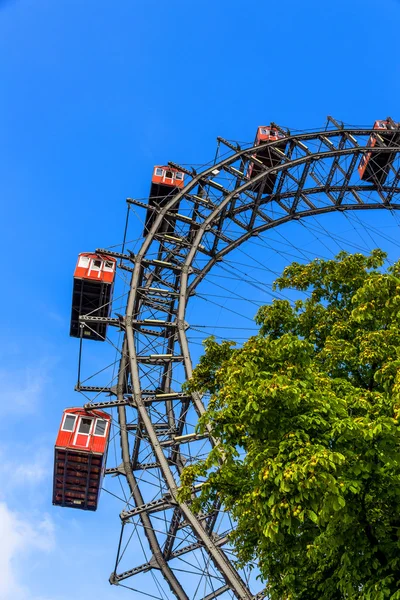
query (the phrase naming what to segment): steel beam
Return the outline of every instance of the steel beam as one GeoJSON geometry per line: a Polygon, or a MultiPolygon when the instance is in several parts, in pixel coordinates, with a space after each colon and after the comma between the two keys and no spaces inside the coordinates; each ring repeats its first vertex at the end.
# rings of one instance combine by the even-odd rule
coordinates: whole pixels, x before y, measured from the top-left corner
{"type": "Polygon", "coordinates": [[[397,170],[391,187],[353,181],[357,159],[361,152],[378,152],[381,148],[367,148],[366,141],[373,130],[340,127],[334,130],[288,135],[287,153],[279,165],[265,169],[249,182],[244,174],[249,159],[257,162],[257,153],[267,150],[280,156],[279,141],[244,149],[227,144],[233,154],[200,172],[188,171],[191,181],[163,206],[153,208],[142,202],[128,199],[128,203],[154,211],[154,222],[138,253],[114,254],[101,249],[101,253],[114,255],[121,260],[120,267],[131,273],[130,291],[125,316],[105,321],[122,329],[124,337],[117,388],[80,386],[81,391],[110,394],[117,397],[107,402],[86,403],[87,409],[118,407],[122,465],[107,471],[125,477],[135,508],[122,511],[124,521],[140,521],[153,557],[145,564],[112,577],[113,584],[153,568],[163,575],[174,597],[181,600],[189,597],[169,562],[200,548],[208,556],[224,584],[216,590],[212,589],[211,579],[202,600],[210,600],[226,592],[247,600],[265,598],[265,591],[253,595],[222,548],[224,542],[215,533],[217,511],[207,515],[194,514],[189,505],[178,500],[179,477],[184,463],[179,451],[183,445],[208,438],[211,444],[218,444],[209,427],[205,436],[185,432],[187,410],[191,405],[199,416],[205,411],[201,396],[180,394],[172,391],[173,369],[183,365],[186,378],[192,375],[192,364],[187,336],[186,307],[191,294],[215,264],[248,239],[292,220],[339,210],[382,209],[389,204],[394,209],[400,208],[398,200],[400,175],[397,170]],[[150,503],[143,500],[141,477],[134,474],[148,471],[150,476],[159,476],[160,496],[150,503]],[[273,170],[279,179],[274,194],[265,197],[251,193],[253,184],[262,186],[273,170]],[[163,533],[162,544],[150,515],[161,510],[170,515],[169,525],[163,533]],[[162,235],[158,230],[163,219],[170,216],[176,220],[178,233],[162,235]],[[179,548],[177,532],[190,532],[196,541],[179,548]],[[343,185],[332,185],[337,168],[343,174],[343,185]],[[175,212],[181,202],[189,209],[190,217],[175,212]],[[199,269],[195,261],[200,252],[209,258],[199,269]],[[375,194],[374,198],[365,203],[359,194],[364,191],[375,194]],[[354,195],[356,203],[342,202],[348,192],[354,195]],[[220,172],[231,181],[223,185],[217,180],[220,172]],[[340,163],[342,157],[347,157],[348,170],[344,171],[340,163]],[[129,444],[131,431],[136,433],[133,451],[129,444]],[[309,176],[316,182],[315,187],[307,187],[309,176]],[[208,187],[213,190],[211,202],[205,192],[208,187]],[[365,145],[359,145],[355,136],[364,137],[365,145]],[[326,169],[322,177],[317,176],[317,164],[319,174],[324,164],[326,169]],[[321,148],[315,152],[309,150],[318,142],[321,148]],[[127,411],[135,416],[127,422],[127,411]],[[303,171],[299,179],[296,173],[300,167],[303,171]],[[293,157],[295,148],[301,156],[293,157]],[[229,237],[223,232],[229,228],[229,237]]]}

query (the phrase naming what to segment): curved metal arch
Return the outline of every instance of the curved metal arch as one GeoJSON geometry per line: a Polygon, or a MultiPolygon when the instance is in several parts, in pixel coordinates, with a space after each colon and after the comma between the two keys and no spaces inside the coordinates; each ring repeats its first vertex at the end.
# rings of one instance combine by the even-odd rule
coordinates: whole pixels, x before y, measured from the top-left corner
{"type": "Polygon", "coordinates": [[[333,212],[341,212],[357,210],[400,210],[400,203],[393,204],[389,207],[382,204],[376,204],[366,203],[361,205],[351,205],[342,204],[339,206],[332,206],[306,211],[298,212],[294,215],[289,215],[282,217],[271,223],[260,226],[245,234],[240,238],[228,246],[224,248],[219,252],[204,266],[202,271],[188,287],[187,296],[186,300],[206,276],[217,262],[221,261],[223,257],[246,241],[252,237],[259,235],[264,232],[294,220],[299,220],[308,217],[321,215],[333,212]]]}
{"type": "MultiPolygon", "coordinates": [[[[247,157],[248,160],[267,149],[273,150],[281,144],[282,140],[255,145],[248,148],[239,150],[231,155],[192,177],[191,181],[166,204],[160,210],[152,226],[141,247],[137,257],[144,256],[155,236],[157,229],[167,213],[173,208],[203,180],[211,178],[214,172],[229,166],[242,157],[247,157]]],[[[298,166],[309,161],[315,161],[325,158],[333,158],[350,154],[377,153],[382,150],[382,146],[371,147],[355,145],[349,148],[338,148],[325,152],[307,153],[302,157],[294,161],[289,160],[282,164],[265,170],[256,177],[246,183],[239,189],[235,190],[235,194],[242,192],[252,187],[255,183],[260,182],[273,172],[277,172],[298,166]]],[[[304,144],[304,141],[329,139],[339,135],[346,140],[351,139],[356,135],[370,136],[374,129],[343,129],[300,134],[287,137],[287,143],[304,144]]],[[[400,150],[400,145],[393,148],[393,151],[400,150]]],[[[376,190],[376,186],[370,186],[369,189],[376,190]]],[[[395,191],[400,191],[400,185],[395,191]]],[[[363,189],[367,186],[359,186],[363,189]]]]}
{"type": "Polygon", "coordinates": [[[186,600],[188,596],[171,564],[180,555],[201,551],[213,564],[222,584],[216,589],[211,582],[203,598],[263,598],[263,592],[254,595],[222,549],[227,539],[214,533],[215,520],[212,514],[204,516],[193,513],[188,505],[180,502],[177,494],[180,473],[183,466],[182,445],[197,442],[196,434],[182,435],[190,405],[199,416],[205,409],[199,394],[181,400],[182,409],[177,417],[173,402],[180,403],[179,392],[171,391],[172,372],[176,365],[181,365],[188,379],[192,373],[192,364],[186,330],[185,314],[190,295],[216,262],[251,237],[290,221],[334,211],[386,208],[399,209],[400,171],[393,172],[392,182],[389,186],[355,184],[351,182],[358,158],[365,152],[373,154],[381,151],[383,146],[369,147],[358,144],[355,136],[369,137],[373,129],[342,129],[287,136],[288,155],[283,156],[279,148],[281,140],[239,150],[198,174],[158,212],[151,228],[136,256],[119,256],[132,274],[126,313],[122,324],[125,332],[119,376],[118,403],[107,403],[118,407],[123,468],[111,470],[125,478],[136,507],[121,514],[124,525],[132,518],[140,519],[153,556],[147,563],[119,574],[114,572],[110,581],[117,584],[134,575],[154,568],[161,572],[175,598],[186,600]],[[158,498],[146,503],[140,490],[140,480],[134,476],[133,470],[147,468],[139,463],[140,445],[144,443],[153,457],[152,468],[157,469],[161,483],[158,498]],[[245,165],[267,149],[282,162],[264,170],[250,181],[245,176],[245,165]],[[132,455],[128,439],[127,410],[133,410],[145,436],[136,444],[132,455]],[[157,233],[162,220],[170,213],[182,224],[182,236],[161,236],[157,233]],[[157,510],[164,511],[171,522],[161,545],[151,515],[157,510]],[[158,336],[153,345],[143,344],[141,339],[149,335],[147,314],[152,311],[166,316],[160,324],[152,323],[152,335],[158,336]],[[151,402],[163,402],[163,419],[171,425],[168,434],[158,432],[160,409],[155,417],[151,402]],[[305,187],[316,165],[326,164],[326,178],[311,187],[305,187]],[[279,180],[276,193],[263,197],[263,184],[273,172],[279,180]],[[199,251],[208,254],[210,260],[200,269],[196,269],[195,260],[199,251]],[[189,530],[186,546],[176,545],[177,530],[189,530]],[[236,227],[235,235],[230,238],[223,233],[223,224],[229,221],[236,227]],[[177,215],[173,211],[183,202],[191,213],[190,218],[177,215]],[[156,382],[152,401],[148,399],[146,388],[150,380],[156,382]],[[232,189],[215,180],[221,172],[229,178],[232,189]],[[366,202],[359,197],[359,191],[377,196],[366,202]],[[313,153],[305,144],[306,140],[320,146],[313,153]],[[147,346],[158,349],[159,354],[145,355],[147,346]],[[349,158],[348,171],[343,172],[340,161],[349,158]],[[143,372],[142,364],[146,362],[153,366],[153,371],[143,372]],[[341,171],[342,183],[334,181],[335,171],[341,171]],[[213,190],[212,200],[207,199],[208,189],[213,190]],[[202,243],[210,237],[209,249],[202,243]],[[233,167],[240,161],[242,168],[233,167]],[[199,202],[204,212],[198,210],[199,202]],[[303,169],[299,176],[296,169],[303,169]]]}
{"type": "MultiPolygon", "coordinates": [[[[358,147],[346,148],[324,152],[319,152],[267,169],[256,177],[233,191],[224,198],[199,228],[185,262],[186,269],[182,275],[180,287],[181,293],[178,313],[180,321],[184,322],[187,304],[191,294],[215,264],[227,254],[250,238],[263,232],[293,220],[335,211],[379,209],[400,209],[400,202],[388,204],[382,203],[343,204],[317,208],[306,211],[300,211],[292,210],[285,216],[250,230],[215,254],[191,283],[189,285],[188,270],[196,255],[197,249],[208,226],[217,220],[219,214],[235,195],[253,186],[255,182],[262,182],[272,172],[286,171],[305,163],[314,162],[329,158],[334,158],[347,155],[359,155],[365,152],[370,152],[371,148],[367,146],[358,147]]],[[[184,349],[183,355],[189,355],[189,347],[185,331],[180,330],[180,343],[184,349]]],[[[319,192],[328,195],[332,190],[337,191],[337,186],[321,187],[310,190],[314,194],[319,192]]],[[[278,142],[270,142],[260,146],[253,146],[250,150],[251,154],[262,148],[276,146],[278,142]]],[[[319,135],[327,136],[325,132],[305,134],[295,137],[308,140],[319,135]]],[[[359,134],[370,135],[373,130],[350,130],[349,135],[359,134]]],[[[186,374],[189,379],[192,373],[192,363],[189,358],[186,365],[186,374]]],[[[229,159],[225,159],[206,172],[210,172],[227,164],[229,159]]],[[[364,186],[360,185],[357,189],[372,191],[377,191],[377,186],[364,186]]],[[[266,202],[273,203],[282,199],[277,195],[271,195],[266,202]]],[[[388,191],[395,193],[400,193],[400,185],[394,189],[389,186],[388,191]]],[[[170,204],[163,210],[164,214],[175,204],[173,199],[170,204]]],[[[235,156],[245,155],[246,151],[238,151],[235,156]]],[[[382,147],[374,147],[372,153],[380,151],[382,147]]],[[[337,132],[333,131],[329,137],[333,137],[337,132]]],[[[399,181],[399,172],[395,178],[399,181]]],[[[381,190],[386,190],[385,186],[381,186],[381,190]]],[[[246,211],[246,205],[241,209],[246,211]]],[[[292,195],[298,194],[297,190],[292,195]]],[[[290,193],[285,196],[290,198],[290,193]]],[[[345,129],[341,133],[345,135],[345,129]]],[[[346,191],[350,188],[345,186],[346,191]]]]}
{"type": "MultiPolygon", "coordinates": [[[[383,150],[381,146],[372,147],[358,145],[348,148],[340,148],[324,152],[319,151],[312,154],[307,154],[295,160],[289,160],[280,165],[266,169],[257,176],[246,182],[224,197],[214,210],[199,226],[197,234],[191,244],[191,251],[184,265],[190,267],[207,227],[211,228],[223,210],[234,197],[252,188],[255,184],[264,182],[271,173],[287,172],[300,166],[327,159],[353,155],[356,158],[364,153],[374,154],[383,150]]],[[[196,175],[188,185],[171,199],[159,212],[148,235],[143,244],[137,257],[144,256],[152,242],[160,224],[167,214],[205,178],[237,161],[241,157],[246,156],[250,158],[266,148],[275,149],[281,142],[275,141],[238,151],[231,156],[208,168],[201,173],[196,175]]],[[[293,207],[287,217],[268,225],[257,227],[243,235],[242,241],[278,225],[302,216],[315,215],[338,210],[357,210],[357,205],[344,206],[341,201],[338,206],[333,206],[326,210],[318,209],[308,212],[306,211],[300,216],[293,207]]],[[[364,191],[368,192],[377,191],[378,187],[373,185],[366,185],[350,186],[346,184],[342,187],[334,186],[317,186],[309,190],[304,190],[308,194],[315,194],[322,193],[327,196],[332,192],[364,191]]],[[[287,138],[288,144],[293,142],[302,144],[304,140],[338,137],[338,130],[326,131],[321,132],[307,133],[287,138]]],[[[210,269],[214,263],[240,243],[234,242],[218,254],[218,258],[214,258],[206,268],[204,275],[197,278],[195,283],[190,285],[189,289],[190,293],[210,269]]],[[[339,131],[343,139],[354,139],[355,135],[369,135],[375,130],[343,129],[339,131]]],[[[259,207],[269,204],[277,203],[299,193],[298,188],[294,194],[273,194],[265,201],[260,202],[259,207]]],[[[398,170],[395,179],[396,186],[379,186],[380,191],[392,195],[400,192],[400,174],[398,170]]],[[[397,209],[399,204],[383,200],[382,204],[360,204],[359,208],[367,209],[378,208],[390,208],[397,209]]],[[[247,211],[250,205],[242,205],[240,209],[236,209],[235,215],[247,211]]],[[[400,146],[392,150],[400,150],[400,146]]]]}

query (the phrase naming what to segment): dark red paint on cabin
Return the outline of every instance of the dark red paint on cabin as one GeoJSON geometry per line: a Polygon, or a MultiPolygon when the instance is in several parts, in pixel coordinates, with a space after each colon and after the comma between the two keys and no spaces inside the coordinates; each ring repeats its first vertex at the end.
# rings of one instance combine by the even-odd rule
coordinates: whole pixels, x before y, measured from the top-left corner
{"type": "Polygon", "coordinates": [[[399,145],[400,141],[400,131],[399,124],[389,118],[386,120],[379,120],[375,121],[373,129],[378,131],[371,134],[367,144],[368,147],[375,147],[379,137],[388,148],[375,153],[369,152],[363,155],[358,168],[360,178],[364,181],[377,183],[383,186],[389,173],[390,167],[394,160],[396,155],[396,151],[390,150],[391,146],[399,145]]]}
{"type": "Polygon", "coordinates": [[[106,323],[89,322],[84,324],[79,321],[79,317],[85,315],[96,317],[106,317],[110,316],[111,303],[116,267],[116,259],[110,256],[91,253],[80,253],[74,273],[70,333],[72,337],[81,337],[89,339],[104,341],[107,327],[106,323]]]}
{"type": "Polygon", "coordinates": [[[81,253],[79,255],[74,274],[74,278],[82,278],[98,282],[110,283],[111,285],[114,281],[115,275],[115,269],[116,259],[109,256],[92,253],[81,253]]]}
{"type": "Polygon", "coordinates": [[[155,166],[153,170],[152,181],[152,185],[163,185],[172,187],[183,188],[184,186],[184,173],[175,168],[167,166],[155,166]]]}
{"type": "MultiPolygon", "coordinates": [[[[184,173],[174,168],[167,166],[155,166],[153,170],[149,199],[149,207],[161,207],[168,203],[178,191],[184,187],[184,173]]],[[[156,233],[161,233],[174,234],[175,226],[176,219],[169,215],[164,218],[156,233]]],[[[157,215],[157,211],[149,210],[147,212],[144,230],[144,236],[149,232],[157,215]]],[[[176,206],[170,211],[176,213],[180,207],[176,206]]]]}
{"type": "Polygon", "coordinates": [[[285,139],[286,136],[282,133],[276,128],[272,126],[259,126],[257,130],[255,141],[254,145],[258,145],[264,142],[273,141],[277,141],[281,139],[285,139]]]}
{"type": "MultiPolygon", "coordinates": [[[[282,158],[278,155],[269,147],[266,147],[253,156],[258,160],[249,163],[247,174],[248,179],[252,179],[259,175],[264,169],[264,167],[269,168],[276,166],[282,162],[282,158]]],[[[260,145],[267,142],[272,142],[282,140],[282,142],[273,147],[283,153],[286,147],[286,136],[275,127],[271,126],[262,126],[258,127],[254,143],[254,145],[260,145]]],[[[277,178],[277,173],[272,173],[262,180],[264,181],[253,184],[251,190],[258,192],[261,190],[263,195],[272,194],[277,178]]]]}
{"type": "Polygon", "coordinates": [[[81,408],[69,408],[64,411],[55,446],[55,454],[53,492],[53,504],[66,507],[80,508],[86,510],[96,510],[104,474],[110,428],[111,416],[102,411],[96,410],[88,412],[81,408]]]}

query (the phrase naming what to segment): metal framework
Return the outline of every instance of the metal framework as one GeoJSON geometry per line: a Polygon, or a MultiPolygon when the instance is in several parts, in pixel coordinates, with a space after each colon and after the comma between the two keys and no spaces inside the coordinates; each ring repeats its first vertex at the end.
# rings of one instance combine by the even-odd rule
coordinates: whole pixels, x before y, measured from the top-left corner
{"type": "MultiPolygon", "coordinates": [[[[125,314],[102,320],[122,332],[118,378],[113,386],[85,386],[78,382],[77,389],[92,398],[86,408],[117,408],[122,462],[106,472],[119,478],[128,492],[126,506],[120,515],[122,527],[115,569],[110,578],[111,583],[130,587],[132,576],[139,576],[140,591],[152,598],[177,598],[181,600],[222,598],[259,599],[266,597],[266,591],[253,589],[248,573],[237,568],[229,544],[228,534],[232,526],[227,515],[217,504],[209,514],[195,514],[189,504],[181,503],[177,495],[182,468],[208,450],[215,440],[196,435],[195,420],[206,410],[199,394],[189,396],[182,393],[179,383],[192,376],[192,364],[187,336],[186,308],[189,300],[210,269],[230,252],[251,237],[293,220],[334,211],[375,209],[392,210],[400,208],[400,171],[396,157],[384,185],[361,182],[356,169],[364,152],[380,152],[386,144],[381,137],[374,148],[366,147],[372,129],[345,128],[329,117],[327,129],[297,134],[278,128],[289,137],[285,154],[277,147],[281,141],[245,148],[218,137],[219,152],[224,149],[226,155],[198,173],[170,162],[185,173],[191,181],[161,209],[151,208],[143,202],[128,198],[127,203],[157,212],[155,219],[137,254],[97,250],[118,257],[124,274],[129,272],[130,286],[125,314]],[[250,181],[245,177],[249,161],[258,161],[257,154],[267,150],[280,163],[269,170],[262,165],[260,174],[250,181]],[[171,235],[156,233],[166,215],[176,219],[175,233],[171,235]],[[137,544],[147,544],[145,562],[137,565],[132,535],[137,544]],[[263,195],[264,182],[272,172],[277,177],[273,195],[263,195]],[[98,394],[108,394],[108,398],[100,399],[98,394]]],[[[89,325],[96,318],[89,315],[81,318],[89,325]]]]}

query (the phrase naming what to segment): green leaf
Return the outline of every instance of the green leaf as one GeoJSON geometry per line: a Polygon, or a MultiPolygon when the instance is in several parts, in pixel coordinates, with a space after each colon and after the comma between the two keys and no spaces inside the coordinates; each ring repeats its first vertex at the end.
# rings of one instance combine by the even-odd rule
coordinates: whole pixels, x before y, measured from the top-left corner
{"type": "Polygon", "coordinates": [[[400,599],[399,587],[400,441],[400,260],[385,271],[385,254],[377,248],[370,255],[341,253],[333,260],[317,259],[307,264],[293,263],[286,268],[275,284],[277,288],[292,290],[291,297],[300,296],[295,302],[277,300],[259,309],[256,319],[261,331],[237,349],[232,341],[219,343],[212,337],[205,341],[205,352],[186,387],[187,391],[210,394],[209,405],[199,424],[199,432],[210,432],[219,442],[207,459],[183,469],[179,497],[192,504],[193,510],[207,514],[213,511],[217,502],[231,512],[237,527],[230,540],[242,565],[258,563],[272,600],[308,598],[322,600],[341,598],[356,600],[400,599]]]}
{"type": "Polygon", "coordinates": [[[318,519],[319,520],[317,515],[313,510],[309,510],[307,511],[307,515],[314,523],[318,523],[318,519]]]}

